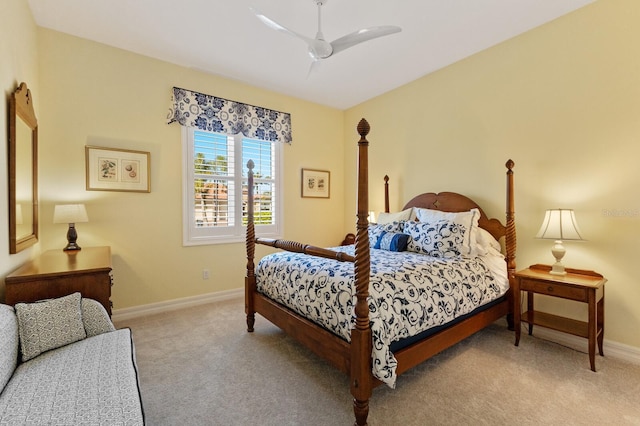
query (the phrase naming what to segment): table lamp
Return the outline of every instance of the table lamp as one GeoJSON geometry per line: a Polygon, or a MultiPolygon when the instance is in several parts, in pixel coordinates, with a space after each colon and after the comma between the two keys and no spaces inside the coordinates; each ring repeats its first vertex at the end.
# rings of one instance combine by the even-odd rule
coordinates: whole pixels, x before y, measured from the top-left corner
{"type": "Polygon", "coordinates": [[[552,267],[550,274],[557,275],[566,275],[565,268],[561,261],[566,252],[561,240],[583,240],[575,217],[574,211],[570,209],[550,209],[547,210],[541,227],[535,238],[550,239],[556,240],[551,251],[556,260],[552,267]]]}
{"type": "Polygon", "coordinates": [[[68,223],[69,226],[67,234],[68,245],[62,250],[67,251],[81,250],[81,247],[76,244],[77,234],[75,227],[75,223],[88,222],[88,217],[85,206],[84,204],[68,204],[66,205],[55,205],[53,223],[68,223]]]}

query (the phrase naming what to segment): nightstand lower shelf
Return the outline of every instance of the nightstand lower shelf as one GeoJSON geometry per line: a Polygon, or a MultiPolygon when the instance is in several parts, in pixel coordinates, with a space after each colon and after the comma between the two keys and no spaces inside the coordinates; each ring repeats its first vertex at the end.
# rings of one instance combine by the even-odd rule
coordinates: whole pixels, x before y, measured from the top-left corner
{"type": "Polygon", "coordinates": [[[539,326],[570,334],[585,338],[589,338],[588,327],[588,323],[543,312],[537,311],[527,311],[521,315],[521,321],[529,324],[529,335],[532,335],[533,324],[539,326]],[[532,319],[528,318],[531,313],[532,315],[532,319]]]}

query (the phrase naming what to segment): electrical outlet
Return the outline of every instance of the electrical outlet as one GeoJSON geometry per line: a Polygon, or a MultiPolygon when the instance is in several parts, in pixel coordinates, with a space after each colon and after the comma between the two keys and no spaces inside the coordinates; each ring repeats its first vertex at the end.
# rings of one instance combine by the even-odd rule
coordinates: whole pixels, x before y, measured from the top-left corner
{"type": "Polygon", "coordinates": [[[210,275],[208,269],[203,269],[202,274],[202,279],[204,280],[208,280],[210,275]]]}

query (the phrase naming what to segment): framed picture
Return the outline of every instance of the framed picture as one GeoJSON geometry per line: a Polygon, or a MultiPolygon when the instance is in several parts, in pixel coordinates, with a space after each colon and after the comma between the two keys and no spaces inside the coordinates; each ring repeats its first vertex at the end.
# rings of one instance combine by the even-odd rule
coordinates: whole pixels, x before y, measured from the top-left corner
{"type": "Polygon", "coordinates": [[[114,191],[150,192],[150,152],[90,146],[85,146],[86,168],[86,190],[114,191]]]}
{"type": "Polygon", "coordinates": [[[302,178],[301,195],[302,197],[317,198],[330,198],[330,172],[328,171],[308,169],[302,169],[302,178]]]}

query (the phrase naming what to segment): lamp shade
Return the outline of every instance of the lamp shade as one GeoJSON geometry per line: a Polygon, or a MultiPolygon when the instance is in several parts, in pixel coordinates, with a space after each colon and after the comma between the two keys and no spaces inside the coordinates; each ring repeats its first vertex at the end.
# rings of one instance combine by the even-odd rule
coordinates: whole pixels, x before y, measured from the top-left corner
{"type": "Polygon", "coordinates": [[[75,223],[88,222],[88,217],[86,209],[84,204],[69,204],[65,205],[55,205],[53,223],[75,223]]]}
{"type": "Polygon", "coordinates": [[[542,225],[535,238],[559,240],[583,240],[575,217],[574,211],[570,209],[551,209],[546,211],[542,225]]]}

